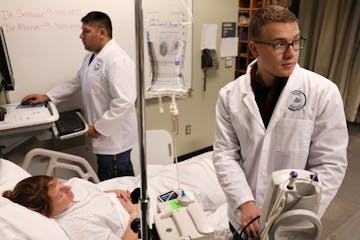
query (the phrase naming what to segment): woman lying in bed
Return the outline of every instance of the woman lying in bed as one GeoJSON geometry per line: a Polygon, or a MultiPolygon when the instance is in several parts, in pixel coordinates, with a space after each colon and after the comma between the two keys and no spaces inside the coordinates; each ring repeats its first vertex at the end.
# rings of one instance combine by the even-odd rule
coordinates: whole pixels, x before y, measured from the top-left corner
{"type": "Polygon", "coordinates": [[[93,239],[106,239],[111,240],[115,239],[132,240],[138,239],[136,234],[130,229],[130,224],[134,219],[138,217],[138,208],[137,204],[132,204],[129,191],[117,190],[105,191],[116,193],[117,198],[130,215],[129,220],[126,227],[122,224],[125,216],[120,215],[109,196],[97,188],[95,184],[81,179],[74,179],[71,186],[65,185],[57,180],[57,178],[46,176],[32,176],[19,182],[12,191],[4,191],[3,196],[14,202],[40,213],[45,216],[54,218],[72,240],[93,239]]]}

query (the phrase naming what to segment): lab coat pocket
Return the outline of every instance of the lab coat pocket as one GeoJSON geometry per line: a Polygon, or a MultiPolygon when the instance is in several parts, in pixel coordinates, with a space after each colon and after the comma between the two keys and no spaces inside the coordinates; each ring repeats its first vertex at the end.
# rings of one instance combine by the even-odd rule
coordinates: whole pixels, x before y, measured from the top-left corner
{"type": "Polygon", "coordinates": [[[292,157],[298,157],[302,158],[308,155],[313,127],[313,124],[311,120],[293,119],[281,119],[278,123],[275,129],[275,142],[276,146],[275,147],[276,151],[286,155],[292,155],[292,157]]]}

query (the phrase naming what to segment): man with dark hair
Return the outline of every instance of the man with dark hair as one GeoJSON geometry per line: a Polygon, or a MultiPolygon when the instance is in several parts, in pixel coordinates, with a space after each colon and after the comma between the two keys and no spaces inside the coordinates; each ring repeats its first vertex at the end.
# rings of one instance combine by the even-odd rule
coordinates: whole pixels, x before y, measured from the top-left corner
{"type": "Polygon", "coordinates": [[[249,48],[252,54],[256,59],[248,66],[246,74],[225,86],[220,90],[216,108],[216,129],[214,147],[214,164],[218,178],[227,198],[229,205],[228,212],[231,230],[235,233],[235,239],[240,239],[237,230],[248,225],[245,230],[249,235],[257,236],[259,232],[259,222],[257,218],[261,213],[261,208],[264,202],[264,197],[272,172],[283,169],[304,169],[317,173],[322,189],[319,216],[322,216],[341,184],[347,167],[347,158],[346,154],[348,139],[347,129],[342,100],[336,85],[327,79],[313,72],[303,69],[297,64],[300,50],[304,46],[305,38],[301,36],[296,17],[286,8],[279,6],[270,6],[258,9],[253,15],[249,24],[249,48]]]}
{"type": "Polygon", "coordinates": [[[105,13],[99,12],[91,12],[89,13],[81,19],[81,22],[84,24],[90,24],[88,23],[96,24],[98,28],[100,28],[102,27],[106,29],[109,37],[112,38],[112,26],[111,19],[105,13]]]}
{"type": "Polygon", "coordinates": [[[23,98],[23,102],[33,97],[32,105],[50,100],[56,104],[67,99],[71,94],[81,91],[84,104],[84,110],[89,129],[85,135],[92,139],[92,147],[97,156],[98,170],[99,179],[104,180],[115,177],[124,176],[134,176],[132,164],[130,158],[130,152],[137,139],[137,123],[135,107],[136,95],[136,87],[135,64],[123,49],[122,50],[112,37],[112,25],[109,16],[101,12],[90,12],[81,19],[82,23],[82,32],[80,36],[86,50],[91,51],[85,57],[82,65],[75,78],[50,90],[46,95],[36,94],[31,94],[23,98]]]}

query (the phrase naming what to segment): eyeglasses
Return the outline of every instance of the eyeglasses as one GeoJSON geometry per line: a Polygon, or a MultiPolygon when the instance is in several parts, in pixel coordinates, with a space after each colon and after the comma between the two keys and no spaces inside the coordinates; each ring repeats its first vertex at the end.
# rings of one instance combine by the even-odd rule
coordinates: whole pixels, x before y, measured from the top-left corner
{"type": "Polygon", "coordinates": [[[306,38],[304,37],[300,37],[300,38],[290,43],[286,41],[281,40],[276,43],[270,43],[258,41],[253,41],[256,43],[260,44],[264,44],[272,46],[274,51],[276,55],[280,55],[286,52],[291,45],[295,51],[296,51],[303,48],[305,44],[306,38]]]}

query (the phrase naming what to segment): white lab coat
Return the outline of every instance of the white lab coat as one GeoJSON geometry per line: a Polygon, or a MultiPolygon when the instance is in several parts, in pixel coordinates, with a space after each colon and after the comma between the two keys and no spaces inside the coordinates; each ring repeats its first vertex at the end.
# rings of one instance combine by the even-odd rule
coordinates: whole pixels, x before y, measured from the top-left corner
{"type": "Polygon", "coordinates": [[[121,49],[116,42],[112,38],[95,57],[89,66],[89,61],[92,53],[87,54],[81,68],[74,79],[52,89],[46,94],[55,104],[66,100],[69,95],[81,90],[84,106],[85,117],[89,125],[93,124],[95,128],[101,135],[98,139],[92,139],[93,152],[97,154],[117,154],[131,149],[137,140],[137,124],[135,104],[137,94],[136,89],[135,64],[122,48],[121,49]]]}
{"type": "Polygon", "coordinates": [[[267,128],[264,125],[252,90],[250,76],[251,67],[255,64],[256,60],[247,68],[247,73],[225,86],[220,90],[216,108],[216,128],[214,148],[214,164],[219,181],[225,193],[229,205],[228,212],[230,221],[236,229],[240,227],[240,214],[239,206],[247,201],[254,200],[258,208],[262,206],[266,190],[273,171],[284,169],[306,169],[317,173],[322,187],[322,192],[319,213],[321,217],[341,184],[347,167],[347,151],[348,135],[342,100],[336,85],[327,79],[317,74],[302,68],[297,64],[279,98],[267,128]]]}

